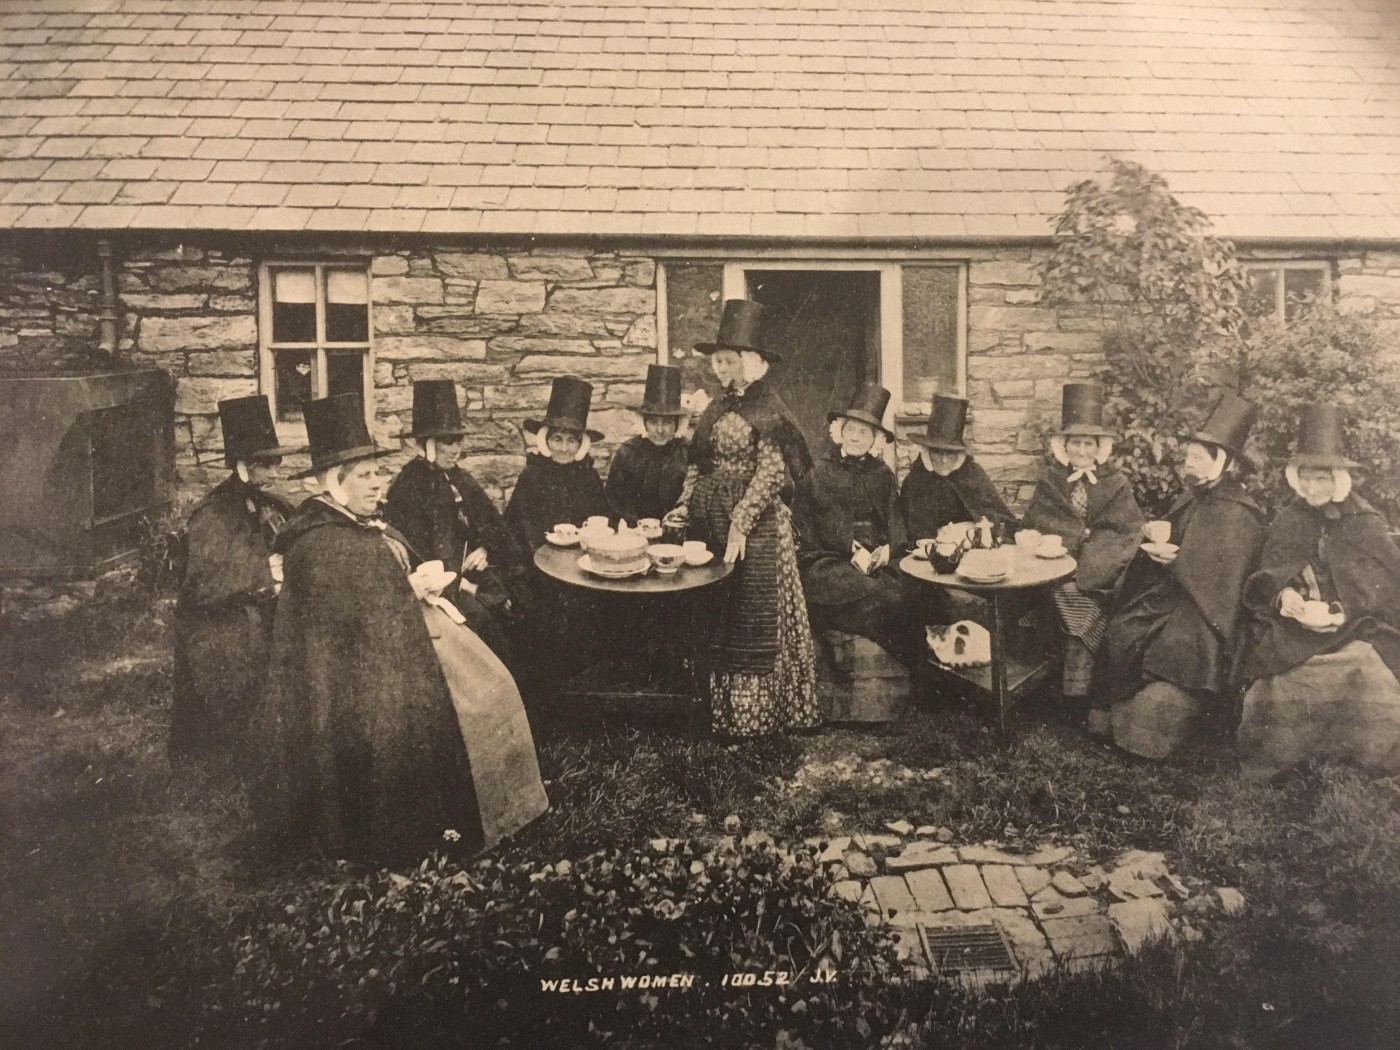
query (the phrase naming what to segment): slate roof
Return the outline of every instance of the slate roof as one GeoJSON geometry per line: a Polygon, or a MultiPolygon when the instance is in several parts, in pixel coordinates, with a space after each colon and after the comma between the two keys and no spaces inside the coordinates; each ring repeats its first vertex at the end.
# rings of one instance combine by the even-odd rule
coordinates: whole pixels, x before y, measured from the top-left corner
{"type": "Polygon", "coordinates": [[[1105,152],[1135,158],[1164,174],[1180,197],[1209,211],[1222,231],[1237,238],[1400,239],[1400,2],[1389,0],[657,0],[472,4],[456,0],[35,0],[0,9],[0,227],[185,228],[800,238],[991,238],[1043,236],[1068,184],[1103,170],[1105,152]]]}

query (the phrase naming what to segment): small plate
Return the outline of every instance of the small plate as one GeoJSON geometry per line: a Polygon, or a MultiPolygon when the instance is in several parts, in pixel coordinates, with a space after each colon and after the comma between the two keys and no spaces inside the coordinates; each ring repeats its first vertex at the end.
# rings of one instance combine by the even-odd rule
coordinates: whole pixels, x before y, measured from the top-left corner
{"type": "Polygon", "coordinates": [[[700,567],[709,564],[714,558],[714,552],[708,550],[698,557],[687,556],[685,560],[685,565],[691,567],[700,567]]]}
{"type": "Polygon", "coordinates": [[[1037,549],[1034,556],[1038,557],[1053,560],[1062,558],[1068,556],[1068,549],[1063,547],[1055,553],[1045,553],[1037,549]]]}
{"type": "Polygon", "coordinates": [[[1170,543],[1153,543],[1149,542],[1141,545],[1141,549],[1147,553],[1165,556],[1166,555],[1175,554],[1179,549],[1178,545],[1170,543]]]}
{"type": "Polygon", "coordinates": [[[650,571],[652,567],[650,563],[631,569],[617,571],[603,570],[594,566],[588,554],[582,554],[579,559],[577,564],[585,571],[597,576],[610,579],[622,579],[645,574],[650,571]]]}
{"type": "Polygon", "coordinates": [[[992,575],[975,575],[965,572],[959,570],[954,574],[971,582],[984,583],[993,583],[1002,581],[1008,578],[1009,572],[1004,572],[992,575]]]}
{"type": "Polygon", "coordinates": [[[545,538],[547,542],[556,547],[567,548],[577,546],[579,542],[579,538],[577,534],[571,538],[560,537],[552,531],[545,534],[545,538]]]}
{"type": "Polygon", "coordinates": [[[911,551],[910,556],[916,560],[926,561],[930,560],[927,554],[922,551],[921,549],[916,547],[911,551]]]}

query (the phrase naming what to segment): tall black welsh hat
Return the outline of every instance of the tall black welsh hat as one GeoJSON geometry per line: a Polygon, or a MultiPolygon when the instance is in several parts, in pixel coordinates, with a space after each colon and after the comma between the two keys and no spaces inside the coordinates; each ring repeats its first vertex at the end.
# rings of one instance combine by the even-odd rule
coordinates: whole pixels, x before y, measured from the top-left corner
{"type": "Polygon", "coordinates": [[[754,300],[740,299],[725,300],[718,334],[715,341],[696,344],[695,350],[705,355],[722,349],[756,352],[771,362],[781,361],[781,356],[768,350],[764,344],[762,328],[764,305],[754,300]]]}
{"type": "Polygon", "coordinates": [[[643,403],[635,410],[644,416],[670,416],[679,417],[687,415],[687,410],[681,406],[682,382],[682,371],[674,365],[649,364],[643,403]]]}
{"type": "Polygon", "coordinates": [[[1079,436],[1112,437],[1118,436],[1104,427],[1105,392],[1103,387],[1096,383],[1067,383],[1062,389],[1062,417],[1059,435],[1063,437],[1079,436]]]}
{"type": "Polygon", "coordinates": [[[831,411],[828,415],[828,422],[834,422],[838,419],[850,419],[863,422],[875,428],[893,441],[894,435],[884,424],[883,419],[891,397],[890,392],[877,383],[867,383],[857,393],[846,410],[831,411]]]}
{"type": "Polygon", "coordinates": [[[1245,466],[1253,466],[1253,462],[1244,450],[1249,433],[1258,416],[1258,408],[1231,391],[1226,391],[1201,429],[1182,436],[1185,440],[1223,448],[1245,466]]]}
{"type": "Polygon", "coordinates": [[[408,432],[399,436],[420,439],[461,437],[465,432],[458,402],[455,382],[450,379],[414,380],[413,392],[412,427],[408,432]]]}
{"type": "Polygon", "coordinates": [[[583,432],[593,441],[602,440],[602,433],[586,427],[591,404],[592,385],[587,382],[572,376],[554,378],[545,417],[541,420],[527,419],[521,424],[526,432],[536,434],[542,427],[583,432]]]}
{"type": "Polygon", "coordinates": [[[276,433],[268,397],[264,395],[251,395],[243,397],[223,400],[217,404],[224,447],[225,464],[231,468],[238,462],[277,458],[306,451],[305,447],[281,446],[276,433]]]}
{"type": "Polygon", "coordinates": [[[1354,468],[1358,463],[1346,457],[1343,436],[1343,410],[1335,404],[1315,404],[1308,407],[1303,411],[1301,432],[1297,448],[1289,464],[1295,467],[1321,467],[1354,468]]]}
{"type": "Polygon", "coordinates": [[[303,410],[311,452],[311,468],[295,476],[302,477],[314,475],[331,467],[363,459],[390,455],[392,450],[381,448],[374,443],[366,423],[361,395],[348,393],[304,402],[303,410]]]}
{"type": "Polygon", "coordinates": [[[934,396],[925,434],[908,435],[911,441],[934,450],[968,452],[963,436],[969,405],[967,398],[939,394],[934,396]]]}

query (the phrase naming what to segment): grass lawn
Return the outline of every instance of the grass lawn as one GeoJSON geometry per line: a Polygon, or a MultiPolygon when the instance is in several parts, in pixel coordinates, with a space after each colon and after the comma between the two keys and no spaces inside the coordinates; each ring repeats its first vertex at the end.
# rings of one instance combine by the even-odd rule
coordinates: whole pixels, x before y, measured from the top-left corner
{"type": "MultiPolygon", "coordinates": [[[[622,860],[656,840],[720,836],[729,816],[786,842],[840,830],[875,829],[898,818],[947,827],[961,844],[993,839],[1011,848],[1063,843],[1104,861],[1126,848],[1164,850],[1174,871],[1242,889],[1248,905],[1242,915],[1209,920],[1202,941],[1156,946],[1107,973],[1064,973],[975,995],[946,982],[876,988],[867,1043],[945,1050],[989,1047],[1400,1047],[1400,786],[1338,769],[1306,769],[1271,787],[1241,784],[1226,745],[1204,745],[1171,767],[1130,763],[1034,710],[1007,747],[959,710],[920,709],[908,722],[884,731],[841,731],[725,747],[675,724],[538,715],[535,729],[553,810],[501,853],[479,882],[614,850],[622,860]]],[[[0,1047],[306,1046],[477,1046],[493,1004],[473,1003],[474,1018],[423,1029],[385,1024],[395,1002],[355,1003],[373,994],[374,976],[354,980],[356,960],[340,957],[335,994],[320,1004],[326,1024],[311,1033],[268,1017],[252,1024],[246,965],[272,915],[301,901],[330,915],[381,876],[320,859],[279,865],[263,855],[232,773],[169,768],[164,751],[170,692],[168,603],[132,598],[81,610],[58,627],[8,638],[0,673],[0,1047]]],[[[737,1042],[709,1026],[697,999],[675,993],[654,1005],[646,1029],[671,1046],[823,1046],[770,1027],[737,1042]]],[[[475,897],[438,899],[414,921],[445,944],[475,897]]],[[[607,1039],[582,1027],[559,1046],[653,1045],[619,1034],[607,1039]]],[[[446,860],[436,890],[478,879],[446,860]]]]}

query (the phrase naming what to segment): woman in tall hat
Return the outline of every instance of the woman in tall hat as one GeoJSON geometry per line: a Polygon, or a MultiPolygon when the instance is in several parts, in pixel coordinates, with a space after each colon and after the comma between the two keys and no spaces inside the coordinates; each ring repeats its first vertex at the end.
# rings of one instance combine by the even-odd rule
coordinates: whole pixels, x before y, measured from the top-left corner
{"type": "Polygon", "coordinates": [[[532,444],[504,515],[522,549],[530,554],[546,542],[545,536],[559,523],[580,525],[590,516],[610,516],[605,489],[590,455],[592,442],[602,440],[602,433],[587,428],[593,386],[575,377],[557,377],[553,382],[548,406],[543,420],[527,419],[522,425],[532,444]]]}
{"type": "Polygon", "coordinates": [[[1185,436],[1183,473],[1187,488],[1165,515],[1171,527],[1169,549],[1140,550],[1125,573],[1116,610],[1110,620],[1095,687],[1110,704],[1113,742],[1125,751],[1152,759],[1167,758],[1191,737],[1204,713],[1220,718],[1231,715],[1236,654],[1241,638],[1244,582],[1256,566],[1264,537],[1263,512],[1244,491],[1238,474],[1251,464],[1243,449],[1258,408],[1227,391],[1202,429],[1185,436]]]}
{"type": "Polygon", "coordinates": [[[281,560],[274,552],[274,540],[294,509],[270,488],[280,477],[281,456],[302,450],[280,446],[266,396],[257,395],[218,402],[228,476],[194,507],[186,527],[187,563],[175,609],[175,677],[169,750],[173,758],[217,749],[235,758],[246,735],[247,723],[264,681],[281,560]]]}
{"type": "Polygon", "coordinates": [[[618,448],[609,470],[606,489],[613,515],[634,525],[642,518],[660,519],[675,506],[684,486],[688,457],[688,443],[678,435],[680,421],[689,413],[681,404],[681,370],[673,366],[650,364],[648,370],[644,400],[636,410],[641,417],[644,433],[630,438],[618,448]]]}
{"type": "Polygon", "coordinates": [[[813,628],[834,629],[870,638],[911,668],[922,656],[922,629],[890,553],[907,547],[898,510],[896,476],[879,453],[895,438],[882,422],[891,394],[874,382],[862,388],[846,409],[830,413],[832,448],[798,487],[793,510],[798,537],[798,561],[813,628]],[[866,555],[853,556],[857,549],[866,555]]]}
{"type": "Polygon", "coordinates": [[[405,436],[415,444],[417,455],[407,462],[388,489],[384,510],[385,520],[399,530],[424,560],[439,560],[459,577],[446,590],[471,627],[502,659],[508,660],[507,631],[517,601],[522,601],[528,562],[496,507],[469,472],[459,465],[465,433],[453,380],[445,379],[414,381],[412,427],[405,436]]]}
{"type": "Polygon", "coordinates": [[[985,517],[994,525],[1008,526],[1016,519],[982,467],[975,461],[963,437],[969,404],[965,398],[942,395],[935,395],[925,433],[909,435],[909,440],[922,447],[900,490],[898,507],[906,539],[911,544],[922,538],[934,538],[944,526],[965,521],[975,522],[985,517]]]}
{"type": "Polygon", "coordinates": [[[309,401],[304,408],[314,474],[325,491],[306,500],[277,540],[285,559],[285,581],[275,624],[270,671],[256,737],[263,751],[249,794],[266,832],[287,847],[315,842],[330,853],[384,864],[413,859],[455,831],[470,848],[489,846],[533,820],[547,807],[528,723],[511,675],[483,642],[463,625],[461,613],[439,594],[455,574],[425,571],[405,537],[376,516],[382,485],[377,459],[389,453],[373,444],[356,394],[309,401]]]}
{"type": "MultiPolygon", "coordinates": [[[[1104,390],[1095,383],[1069,383],[1063,387],[1061,428],[1049,440],[1051,462],[1044,469],[1022,521],[1022,528],[1059,536],[1078,564],[1074,578],[1057,587],[1051,596],[1065,639],[1063,694],[1068,698],[1089,696],[1094,655],[1101,646],[1107,626],[1106,605],[1142,541],[1143,517],[1128,480],[1111,461],[1115,435],[1104,427],[1104,390]]],[[[1089,716],[1101,733],[1107,729],[1108,710],[1098,707],[1089,716]]]]}
{"type": "Polygon", "coordinates": [[[669,521],[688,520],[692,533],[738,566],[716,621],[709,654],[711,719],[716,734],[746,736],[816,726],[822,718],[816,695],[812,638],[797,565],[791,512],[780,496],[785,487],[802,482],[812,464],[803,439],[787,408],[765,380],[769,365],[779,357],[765,348],[761,336],[762,304],[748,300],[726,301],[716,342],[696,345],[696,351],[707,355],[725,393],[706,408],[697,425],[685,490],[669,521]]]}
{"type": "Polygon", "coordinates": [[[1269,529],[1257,570],[1245,584],[1244,600],[1254,620],[1250,646],[1243,663],[1243,677],[1250,682],[1237,739],[1245,776],[1262,778],[1311,759],[1347,760],[1384,776],[1400,772],[1400,554],[1380,514],[1352,490],[1351,470],[1358,465],[1344,455],[1342,413],[1336,405],[1315,405],[1305,412],[1297,451],[1286,468],[1287,481],[1299,498],[1279,511],[1269,529]]]}

